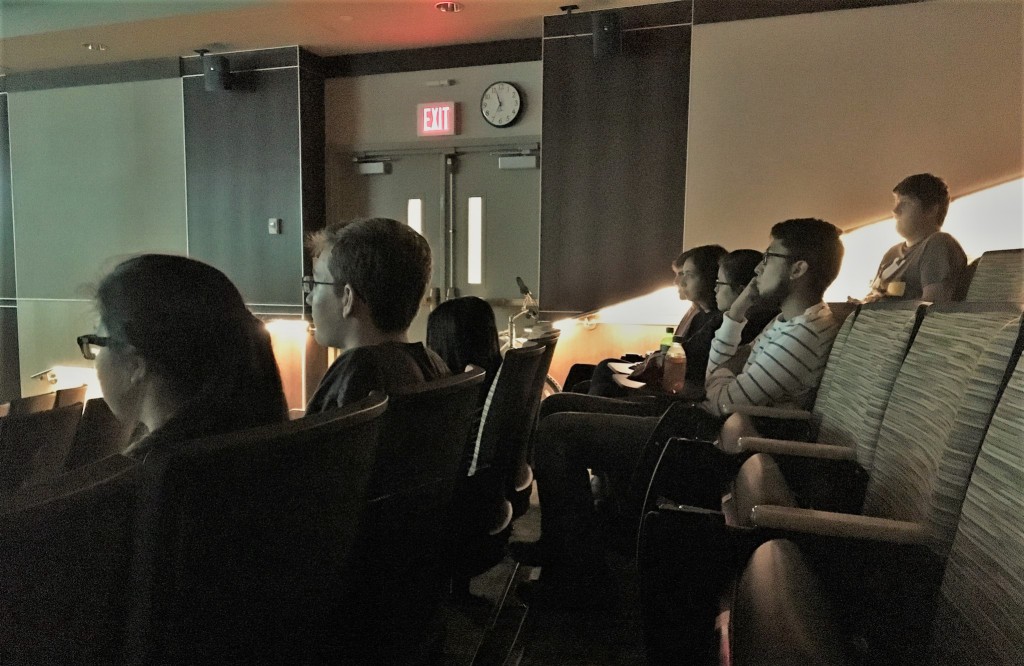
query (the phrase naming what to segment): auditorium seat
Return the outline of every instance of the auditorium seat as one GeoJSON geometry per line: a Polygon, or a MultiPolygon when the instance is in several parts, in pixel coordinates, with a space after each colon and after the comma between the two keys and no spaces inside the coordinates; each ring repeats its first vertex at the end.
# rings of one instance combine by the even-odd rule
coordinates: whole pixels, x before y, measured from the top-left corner
{"type": "Polygon", "coordinates": [[[441,560],[450,548],[450,507],[456,482],[463,471],[462,463],[473,412],[478,405],[480,385],[486,376],[483,370],[472,366],[467,372],[410,387],[407,391],[393,392],[384,418],[361,536],[354,552],[360,587],[348,602],[354,615],[345,625],[363,642],[345,655],[351,663],[400,665],[428,663],[441,647],[440,607],[447,589],[449,567],[441,560]]]}
{"type": "Polygon", "coordinates": [[[55,396],[54,407],[61,407],[73,404],[80,403],[84,405],[86,401],[86,396],[88,389],[87,384],[76,387],[60,389],[55,392],[55,396]]]}
{"type": "Polygon", "coordinates": [[[133,427],[121,423],[113,414],[104,399],[96,398],[87,401],[68,456],[67,469],[73,469],[96,461],[108,456],[123,452],[130,442],[133,427]]]}
{"type": "Polygon", "coordinates": [[[151,453],[139,466],[141,507],[135,528],[131,611],[124,659],[129,664],[334,663],[347,651],[343,634],[345,611],[358,575],[349,560],[364,509],[387,399],[379,393],[358,403],[298,420],[197,440],[172,451],[151,453]]]}
{"type": "Polygon", "coordinates": [[[533,429],[533,404],[539,400],[539,395],[535,395],[535,377],[545,352],[543,345],[508,350],[487,395],[476,436],[469,439],[472,443],[468,474],[459,479],[455,489],[453,525],[456,541],[450,560],[456,587],[463,592],[468,591],[468,579],[487,570],[503,559],[510,525],[513,517],[513,507],[508,498],[515,492],[514,483],[518,460],[524,458],[533,429]]]}
{"type": "MultiPolygon", "coordinates": [[[[528,341],[527,346],[544,346],[545,350],[541,360],[536,370],[530,407],[529,421],[531,433],[535,432],[540,410],[540,403],[543,398],[545,385],[560,334],[560,330],[552,330],[543,335],[528,341]]],[[[529,446],[518,450],[512,463],[515,469],[511,499],[514,517],[518,518],[528,511],[534,477],[531,464],[533,459],[533,440],[531,436],[529,446]]]]}
{"type": "Polygon", "coordinates": [[[119,664],[126,618],[131,547],[131,527],[136,505],[134,461],[116,455],[40,485],[26,488],[0,504],[0,664],[119,664]]]}
{"type": "Polygon", "coordinates": [[[1024,460],[1019,453],[1024,431],[1019,405],[1024,404],[1024,360],[1019,359],[995,409],[972,471],[937,594],[930,598],[930,604],[919,612],[930,628],[925,638],[911,645],[912,629],[894,625],[888,633],[898,646],[875,641],[862,628],[844,621],[851,606],[863,609],[861,598],[836,593],[832,569],[821,567],[792,541],[769,541],[758,548],[745,568],[731,606],[728,655],[735,666],[764,664],[766,655],[779,656],[769,663],[784,664],[826,663],[923,664],[938,666],[1008,666],[1024,663],[1024,533],[1019,527],[1024,508],[1024,460]],[[783,612],[770,615],[783,596],[790,599],[783,612]],[[799,590],[799,599],[787,592],[799,590]]]}
{"type": "Polygon", "coordinates": [[[48,410],[53,408],[56,400],[56,392],[48,393],[14,399],[10,402],[9,415],[21,415],[34,413],[48,410]]]}
{"type": "Polygon", "coordinates": [[[970,281],[965,301],[1006,301],[1024,305],[1024,248],[1021,249],[996,250],[984,252],[970,281]]]}
{"type": "MultiPolygon", "coordinates": [[[[880,430],[863,501],[853,497],[837,503],[833,497],[809,496],[791,488],[773,457],[757,454],[743,465],[730,494],[723,499],[721,512],[670,507],[645,517],[644,563],[649,582],[642,587],[657,598],[659,577],[667,574],[675,582],[676,592],[694,584],[689,578],[699,576],[700,591],[705,630],[713,607],[713,598],[737,558],[742,561],[757,544],[777,534],[817,534],[825,552],[836,547],[829,539],[839,538],[888,541],[907,545],[906,559],[892,558],[892,569],[883,584],[897,586],[910,609],[936,585],[934,575],[948,545],[942,528],[962,497],[973,460],[1013,355],[1019,354],[1022,340],[1020,308],[1007,304],[950,304],[930,307],[897,378],[880,430]],[[866,516],[859,517],[803,508],[835,505],[866,516]],[[689,561],[693,570],[682,575],[672,571],[673,562],[689,561]]],[[[846,449],[829,445],[775,442],[777,454],[822,454],[819,491],[845,486],[834,481],[844,475],[843,467],[830,475],[832,453],[846,449]]],[[[860,557],[872,558],[870,546],[865,553],[843,550],[850,581],[859,581],[860,557]]]]}
{"type": "Polygon", "coordinates": [[[8,495],[28,481],[35,482],[58,474],[62,471],[74,438],[75,432],[82,415],[82,408],[79,404],[32,413],[12,414],[0,420],[0,496],[8,495]]]}

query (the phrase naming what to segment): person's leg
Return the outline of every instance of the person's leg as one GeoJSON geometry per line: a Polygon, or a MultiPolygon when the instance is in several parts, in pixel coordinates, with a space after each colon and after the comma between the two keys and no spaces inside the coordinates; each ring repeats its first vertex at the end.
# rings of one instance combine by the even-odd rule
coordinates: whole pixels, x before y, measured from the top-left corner
{"type": "Polygon", "coordinates": [[[550,415],[563,412],[576,412],[596,414],[614,414],[630,416],[660,416],[666,409],[665,404],[652,401],[636,402],[632,401],[578,393],[570,393],[562,392],[550,396],[541,402],[540,415],[541,420],[550,415]]]}
{"type": "Polygon", "coordinates": [[[542,421],[538,430],[535,471],[541,505],[541,521],[542,533],[540,547],[545,580],[559,586],[574,584],[585,580],[603,565],[603,551],[594,529],[594,514],[588,468],[632,470],[643,447],[658,421],[657,417],[641,417],[621,415],[564,412],[551,415],[542,421]]]}
{"type": "Polygon", "coordinates": [[[613,378],[615,372],[607,365],[611,362],[619,362],[619,359],[605,359],[596,366],[591,377],[588,392],[591,395],[617,398],[626,397],[629,391],[615,382],[613,378]]]}

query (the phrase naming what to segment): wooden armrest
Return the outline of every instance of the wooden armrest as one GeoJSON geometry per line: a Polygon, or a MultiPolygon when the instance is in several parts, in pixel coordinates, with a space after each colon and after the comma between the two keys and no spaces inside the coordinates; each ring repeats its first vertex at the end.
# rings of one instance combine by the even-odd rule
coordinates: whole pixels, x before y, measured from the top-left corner
{"type": "Polygon", "coordinates": [[[757,505],[751,511],[751,523],[757,527],[796,531],[833,537],[863,539],[901,544],[926,545],[928,535],[925,524],[856,515],[836,513],[798,508],[767,505],[757,505]]]}
{"type": "Polygon", "coordinates": [[[796,420],[812,420],[813,416],[811,412],[804,410],[752,405],[731,405],[721,404],[720,408],[722,415],[737,414],[752,416],[796,420]]]}
{"type": "Polygon", "coordinates": [[[850,447],[827,444],[802,442],[790,440],[783,440],[758,437],[740,437],[737,441],[737,448],[742,452],[761,452],[770,454],[798,456],[834,460],[856,460],[856,451],[850,447]]]}

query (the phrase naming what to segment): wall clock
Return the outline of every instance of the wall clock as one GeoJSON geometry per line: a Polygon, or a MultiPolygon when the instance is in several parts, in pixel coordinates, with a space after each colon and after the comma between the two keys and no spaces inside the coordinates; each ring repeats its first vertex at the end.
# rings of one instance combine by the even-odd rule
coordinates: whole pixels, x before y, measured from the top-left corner
{"type": "Polygon", "coordinates": [[[519,89],[510,82],[500,81],[492,84],[486,88],[481,98],[480,107],[482,116],[492,126],[502,128],[512,125],[518,118],[522,109],[522,95],[519,89]]]}

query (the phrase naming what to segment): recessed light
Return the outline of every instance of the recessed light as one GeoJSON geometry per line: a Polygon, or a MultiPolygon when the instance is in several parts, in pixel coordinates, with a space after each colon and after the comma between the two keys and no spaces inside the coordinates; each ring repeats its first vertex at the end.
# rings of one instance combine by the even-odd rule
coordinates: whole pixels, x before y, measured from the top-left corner
{"type": "Polygon", "coordinates": [[[82,47],[88,50],[93,51],[104,51],[108,49],[107,45],[100,43],[90,42],[82,43],[82,47]]]}
{"type": "Polygon", "coordinates": [[[435,4],[435,8],[444,13],[455,13],[461,11],[463,8],[463,4],[458,2],[449,2],[439,2],[435,4]]]}

